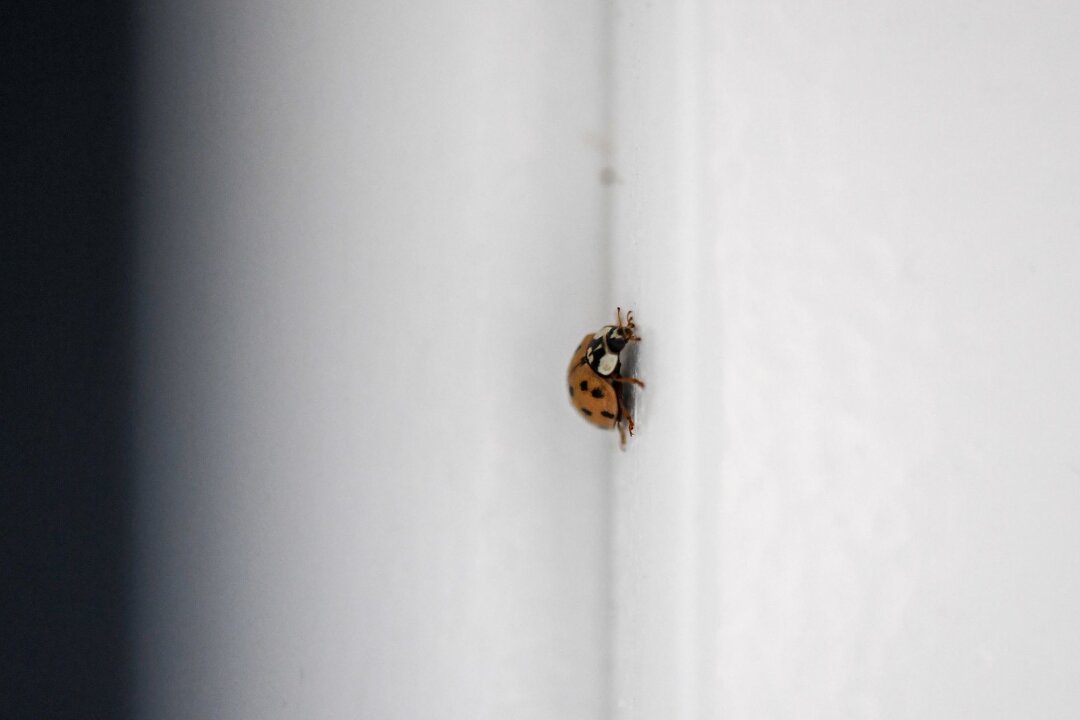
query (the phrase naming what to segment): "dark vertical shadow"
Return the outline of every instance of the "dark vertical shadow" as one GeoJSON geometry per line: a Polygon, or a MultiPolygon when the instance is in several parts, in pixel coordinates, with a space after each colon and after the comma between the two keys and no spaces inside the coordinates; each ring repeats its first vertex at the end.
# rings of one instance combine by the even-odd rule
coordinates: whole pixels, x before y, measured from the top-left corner
{"type": "Polygon", "coordinates": [[[133,241],[131,213],[133,87],[131,6],[127,3],[45,2],[7,3],[0,11],[0,498],[0,658],[0,718],[122,718],[130,716],[129,636],[132,472],[131,468],[132,300],[130,296],[133,241]]]}

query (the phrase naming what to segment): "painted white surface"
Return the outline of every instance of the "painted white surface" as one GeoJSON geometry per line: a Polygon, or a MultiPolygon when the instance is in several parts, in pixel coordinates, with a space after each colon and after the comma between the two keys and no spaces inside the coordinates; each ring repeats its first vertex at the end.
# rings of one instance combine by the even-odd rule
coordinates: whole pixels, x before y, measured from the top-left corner
{"type": "Polygon", "coordinates": [[[1069,3],[734,3],[618,3],[614,39],[614,292],[636,310],[644,338],[639,372],[648,382],[636,445],[615,464],[614,716],[620,718],[1067,718],[1080,713],[1080,562],[1074,550],[1080,540],[1080,294],[1080,9],[1069,3]]]}
{"type": "Polygon", "coordinates": [[[142,9],[144,121],[141,142],[141,355],[136,660],[140,718],[597,718],[607,714],[609,466],[613,438],[590,432],[568,409],[563,371],[583,328],[607,319],[605,190],[600,182],[606,121],[606,19],[601,3],[533,3],[148,3],[142,9]]]}
{"type": "Polygon", "coordinates": [[[149,4],[143,10],[142,258],[137,713],[146,718],[833,718],[1074,717],[1080,709],[1080,561],[1073,556],[1080,510],[1080,243],[1080,14],[1068,3],[752,3],[626,0],[615,3],[461,3],[149,4]],[[561,381],[569,349],[617,304],[634,308],[643,338],[637,372],[650,383],[635,409],[640,428],[627,453],[571,416],[561,381]],[[612,161],[615,183],[605,191],[597,177],[612,161]]]}

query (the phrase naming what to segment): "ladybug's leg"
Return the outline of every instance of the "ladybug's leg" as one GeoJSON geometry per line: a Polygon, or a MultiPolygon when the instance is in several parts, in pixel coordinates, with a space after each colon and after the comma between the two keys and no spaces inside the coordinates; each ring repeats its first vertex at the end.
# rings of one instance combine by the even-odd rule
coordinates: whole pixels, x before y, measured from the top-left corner
{"type": "Polygon", "coordinates": [[[616,424],[619,433],[620,439],[620,449],[625,449],[626,445],[626,433],[623,427],[621,418],[616,424]]]}
{"type": "Polygon", "coordinates": [[[609,378],[609,381],[613,383],[626,383],[635,385],[644,389],[646,384],[641,379],[630,377],[616,376],[609,378]]]}

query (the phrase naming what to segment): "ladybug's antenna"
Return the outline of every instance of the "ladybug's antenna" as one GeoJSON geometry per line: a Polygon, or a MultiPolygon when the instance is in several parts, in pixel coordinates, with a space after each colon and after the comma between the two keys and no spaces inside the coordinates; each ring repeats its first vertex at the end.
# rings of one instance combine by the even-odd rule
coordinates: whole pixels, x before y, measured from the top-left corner
{"type": "Polygon", "coordinates": [[[617,319],[618,327],[625,331],[627,342],[636,342],[641,340],[634,333],[635,325],[632,310],[628,310],[626,317],[626,322],[624,323],[621,311],[621,307],[617,307],[617,319]]]}

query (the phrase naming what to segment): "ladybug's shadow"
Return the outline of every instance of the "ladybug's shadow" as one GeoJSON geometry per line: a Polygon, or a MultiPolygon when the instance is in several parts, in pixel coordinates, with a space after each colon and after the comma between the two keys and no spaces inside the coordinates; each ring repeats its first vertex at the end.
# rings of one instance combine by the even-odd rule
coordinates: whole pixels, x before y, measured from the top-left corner
{"type": "MultiPolygon", "coordinates": [[[[638,363],[638,354],[640,350],[640,342],[629,343],[620,355],[620,375],[624,377],[637,377],[638,363]]],[[[624,410],[637,420],[636,414],[637,404],[637,395],[642,389],[629,383],[620,383],[621,389],[620,401],[624,410]]]]}

